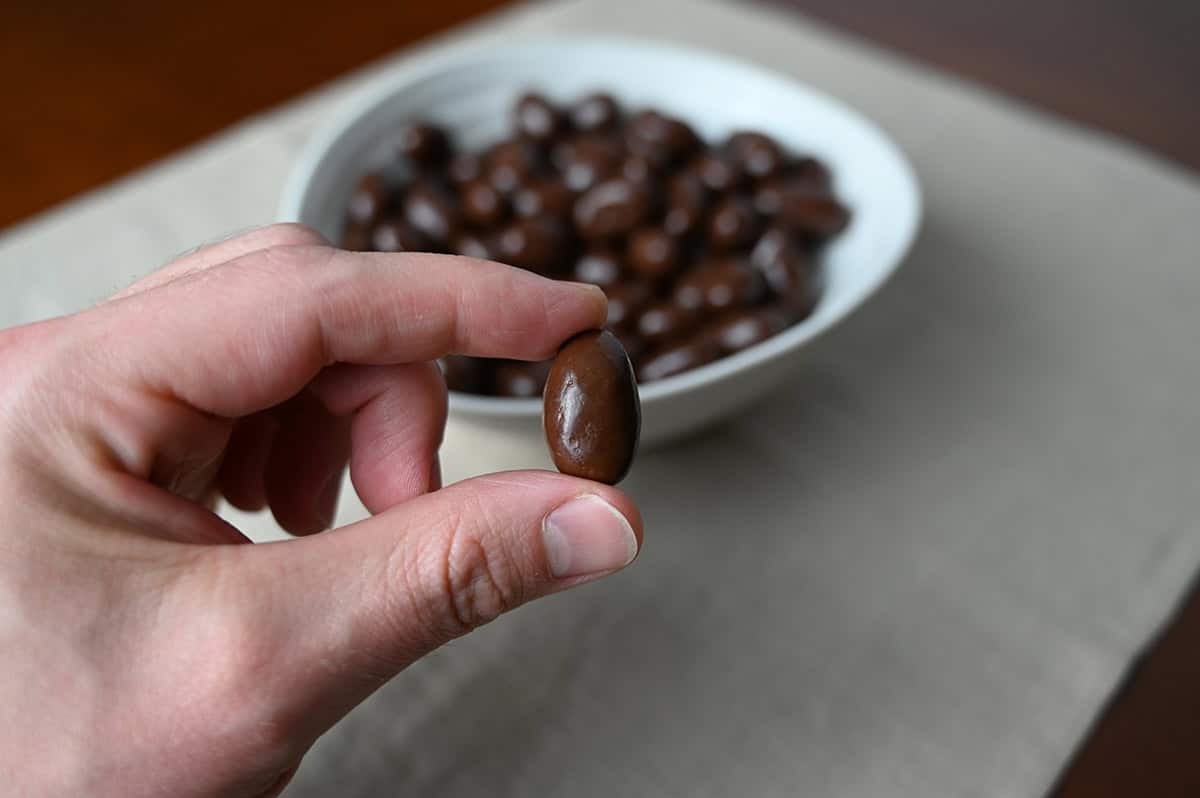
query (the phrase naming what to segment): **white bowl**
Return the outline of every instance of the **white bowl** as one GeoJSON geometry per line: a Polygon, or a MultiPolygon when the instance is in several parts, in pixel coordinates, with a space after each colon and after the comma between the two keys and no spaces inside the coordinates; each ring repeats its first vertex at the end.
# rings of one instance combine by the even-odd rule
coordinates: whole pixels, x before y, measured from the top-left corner
{"type": "MultiPolygon", "coordinates": [[[[640,387],[643,412],[642,443],[646,447],[688,433],[716,421],[762,395],[788,374],[805,346],[860,306],[898,267],[917,231],[921,204],[917,181],[905,157],[881,130],[844,104],[783,76],[704,51],[651,41],[620,38],[562,36],[425,61],[368,87],[345,106],[310,143],[287,184],[279,212],[283,220],[304,222],[335,241],[341,236],[346,199],[360,175],[393,159],[395,130],[406,120],[428,119],[453,131],[459,144],[476,150],[504,136],[509,127],[511,102],[523,90],[534,89],[563,102],[598,88],[612,93],[627,108],[651,106],[686,119],[706,140],[715,141],[738,129],[757,128],[775,137],[788,151],[814,155],[832,167],[837,194],[853,213],[849,228],[823,253],[824,292],[812,316],[758,345],[702,367],[640,387]]],[[[454,417],[507,432],[540,435],[541,399],[515,399],[451,393],[450,408],[454,417]]]]}

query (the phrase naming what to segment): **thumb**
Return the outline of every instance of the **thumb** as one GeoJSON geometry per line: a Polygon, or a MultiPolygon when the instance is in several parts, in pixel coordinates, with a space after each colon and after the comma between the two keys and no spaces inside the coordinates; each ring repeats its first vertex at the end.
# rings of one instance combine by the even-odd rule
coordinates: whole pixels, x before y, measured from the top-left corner
{"type": "Polygon", "coordinates": [[[232,566],[259,645],[272,645],[272,678],[259,683],[275,696],[260,696],[275,722],[290,715],[313,739],[386,680],[433,649],[530,600],[607,575],[631,563],[640,548],[642,521],[636,507],[618,489],[541,470],[496,474],[468,480],[400,504],[370,519],[305,539],[253,546],[220,547],[232,566]]]}

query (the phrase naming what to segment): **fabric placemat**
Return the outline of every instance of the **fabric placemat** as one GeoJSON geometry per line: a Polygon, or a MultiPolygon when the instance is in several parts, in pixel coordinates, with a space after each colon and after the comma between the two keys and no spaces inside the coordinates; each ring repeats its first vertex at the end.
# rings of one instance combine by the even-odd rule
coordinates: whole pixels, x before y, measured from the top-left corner
{"type": "MultiPolygon", "coordinates": [[[[687,0],[581,0],[511,9],[420,48],[425,53],[563,31],[619,31],[703,45],[767,65],[842,98],[881,123],[912,157],[926,192],[927,221],[909,263],[875,300],[814,347],[809,364],[772,397],[721,428],[641,458],[626,486],[645,511],[648,544],[636,565],[613,579],[524,608],[430,656],[383,689],[313,748],[288,795],[573,796],[1034,796],[1046,791],[1133,658],[1165,621],[1200,561],[1200,428],[1196,309],[1200,304],[1200,182],[1126,145],[1037,113],[791,16],[754,7],[687,0]]],[[[98,300],[187,247],[272,218],[282,182],[305,140],[348,90],[382,73],[411,68],[411,53],[395,57],[10,231],[0,241],[0,325],[10,325],[68,311],[98,300]]],[[[546,461],[538,446],[493,440],[453,423],[442,456],[448,479],[546,461]]],[[[276,534],[268,518],[229,514],[259,539],[276,534]]],[[[348,496],[341,519],[363,512],[348,496]]]]}

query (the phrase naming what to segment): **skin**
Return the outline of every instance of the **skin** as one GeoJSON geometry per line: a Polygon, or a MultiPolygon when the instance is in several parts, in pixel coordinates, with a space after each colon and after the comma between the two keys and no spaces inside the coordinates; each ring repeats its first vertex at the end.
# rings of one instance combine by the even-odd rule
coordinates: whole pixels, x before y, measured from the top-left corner
{"type": "Polygon", "coordinates": [[[451,352],[528,360],[545,358],[575,332],[602,325],[607,310],[599,289],[549,280],[503,266],[459,257],[342,253],[307,228],[284,225],[258,230],[190,253],[114,298],[79,314],[0,332],[0,746],[0,784],[21,796],[271,796],[279,794],[315,739],[387,680],[431,650],[521,604],[612,572],[553,576],[543,519],[578,496],[597,497],[625,518],[640,545],[642,522],[631,500],[612,487],[547,472],[498,473],[441,488],[436,456],[446,416],[445,387],[432,359],[451,352]],[[267,507],[296,540],[256,546],[210,510],[219,495],[243,510],[267,507]],[[339,475],[348,462],[355,489],[373,517],[329,532],[339,475]]]}

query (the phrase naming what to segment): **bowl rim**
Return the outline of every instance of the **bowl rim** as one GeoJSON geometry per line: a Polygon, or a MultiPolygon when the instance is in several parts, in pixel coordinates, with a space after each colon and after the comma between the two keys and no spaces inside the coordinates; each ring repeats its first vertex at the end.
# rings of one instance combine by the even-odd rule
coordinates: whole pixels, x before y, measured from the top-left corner
{"type": "MultiPolygon", "coordinates": [[[[285,182],[276,216],[282,221],[298,221],[314,176],[330,149],[365,116],[405,88],[450,69],[493,59],[507,51],[543,48],[571,51],[584,47],[643,52],[651,50],[682,58],[699,58],[718,68],[738,71],[754,80],[775,83],[788,90],[803,93],[851,121],[876,142],[895,167],[912,210],[890,263],[856,288],[849,299],[836,311],[822,315],[815,313],[756,345],[696,368],[637,387],[642,403],[658,403],[726,379],[746,369],[777,359],[819,338],[865,305],[898,270],[911,250],[922,223],[924,205],[920,184],[911,162],[901,147],[878,124],[846,102],[789,75],[716,50],[650,37],[615,34],[536,34],[501,43],[491,42],[450,48],[448,52],[421,55],[393,73],[376,76],[349,94],[308,140],[285,182]]],[[[486,396],[448,391],[451,408],[479,416],[506,417],[530,417],[541,414],[543,399],[486,396]]]]}

